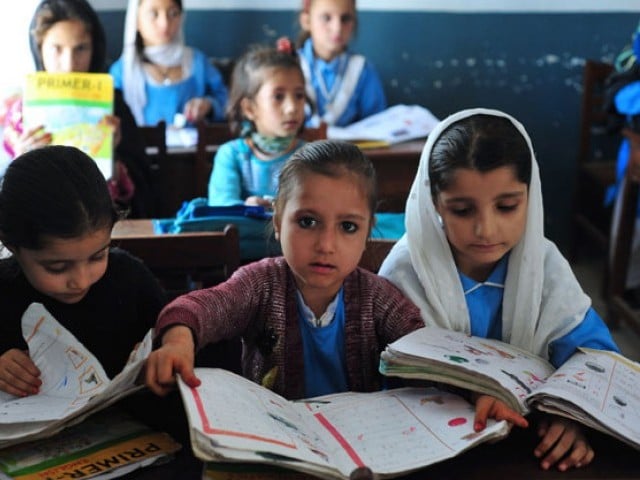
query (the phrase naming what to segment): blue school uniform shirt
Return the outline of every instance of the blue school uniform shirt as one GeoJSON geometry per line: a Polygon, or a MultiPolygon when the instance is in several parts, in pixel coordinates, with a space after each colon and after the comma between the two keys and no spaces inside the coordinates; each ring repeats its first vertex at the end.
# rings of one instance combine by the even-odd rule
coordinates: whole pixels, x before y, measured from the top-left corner
{"type": "MultiPolygon", "coordinates": [[[[502,303],[509,256],[505,255],[498,263],[485,282],[478,282],[459,272],[470,317],[472,335],[487,338],[502,340],[502,303]]],[[[598,314],[590,307],[581,323],[567,334],[551,342],[549,349],[550,362],[557,368],[563,364],[575,351],[579,347],[588,347],[601,350],[619,351],[608,329],[598,314]]]]}
{"type": "Polygon", "coordinates": [[[302,340],[305,389],[305,397],[312,397],[334,393],[344,392],[349,390],[347,377],[344,330],[345,319],[343,286],[325,314],[333,312],[333,320],[325,326],[314,326],[308,319],[314,316],[305,304],[299,292],[297,296],[298,320],[302,340]]]}
{"type": "Polygon", "coordinates": [[[208,204],[214,206],[224,206],[242,204],[250,196],[275,196],[277,188],[278,176],[285,163],[296,150],[306,142],[298,139],[295,148],[283,155],[269,160],[262,160],[255,156],[245,139],[238,138],[221,145],[216,153],[208,188],[208,204]]]}
{"type": "MultiPolygon", "coordinates": [[[[387,105],[386,98],[380,77],[372,64],[367,60],[360,75],[354,92],[345,110],[335,122],[335,126],[345,126],[386,109],[387,105]]],[[[331,90],[346,62],[343,56],[339,56],[330,62],[315,57],[313,50],[313,44],[311,39],[307,39],[297,54],[304,57],[309,65],[312,77],[310,80],[316,95],[316,105],[320,118],[325,112],[326,101],[316,74],[322,74],[327,90],[331,90]]],[[[307,117],[307,126],[313,126],[309,124],[310,116],[307,117]]],[[[348,52],[342,55],[351,56],[348,52]]]]}
{"type": "MultiPolygon", "coordinates": [[[[190,76],[178,82],[167,85],[145,82],[145,92],[147,101],[143,111],[145,125],[155,125],[160,121],[164,121],[169,125],[174,124],[174,117],[176,113],[182,113],[187,102],[193,98],[200,97],[206,97],[211,103],[214,111],[212,121],[225,121],[225,110],[228,99],[228,93],[221,74],[209,61],[205,54],[197,49],[193,49],[193,56],[192,71],[190,76]]],[[[122,57],[110,66],[109,72],[114,79],[115,88],[123,89],[123,70],[122,57]]]]}

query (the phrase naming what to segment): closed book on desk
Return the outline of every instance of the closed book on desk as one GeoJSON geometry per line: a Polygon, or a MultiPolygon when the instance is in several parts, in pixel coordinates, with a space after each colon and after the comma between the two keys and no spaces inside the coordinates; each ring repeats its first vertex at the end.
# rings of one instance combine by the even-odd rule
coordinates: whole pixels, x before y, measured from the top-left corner
{"type": "Polygon", "coordinates": [[[116,409],[109,409],[95,415],[83,422],[47,439],[13,446],[0,451],[0,478],[19,480],[34,480],[76,478],[97,479],[116,478],[137,469],[168,459],[182,447],[167,434],[155,431],[116,409]]]}
{"type": "Polygon", "coordinates": [[[580,349],[557,370],[544,359],[504,342],[472,336],[463,333],[432,327],[423,327],[390,344],[381,355],[380,370],[384,375],[437,381],[491,395],[501,400],[523,414],[535,409],[567,417],[615,437],[640,450],[640,365],[616,353],[589,349],[580,349]]]}
{"type": "Polygon", "coordinates": [[[104,117],[114,113],[114,94],[113,79],[109,74],[91,73],[59,73],[35,72],[27,75],[23,98],[23,118],[25,130],[42,125],[46,131],[52,134],[52,144],[73,146],[78,148],[94,159],[106,179],[111,178],[113,173],[113,129],[104,123],[104,117]]]}
{"type": "Polygon", "coordinates": [[[505,422],[490,422],[483,432],[473,432],[474,408],[460,396],[430,388],[403,388],[370,393],[344,393],[297,401],[290,401],[240,376],[221,369],[197,368],[196,374],[202,383],[198,388],[189,388],[180,379],[179,386],[189,421],[192,449],[197,457],[208,462],[255,464],[270,465],[304,472],[324,478],[348,479],[351,472],[359,467],[368,466],[379,479],[396,477],[452,457],[484,441],[505,436],[509,428],[505,422]]]}

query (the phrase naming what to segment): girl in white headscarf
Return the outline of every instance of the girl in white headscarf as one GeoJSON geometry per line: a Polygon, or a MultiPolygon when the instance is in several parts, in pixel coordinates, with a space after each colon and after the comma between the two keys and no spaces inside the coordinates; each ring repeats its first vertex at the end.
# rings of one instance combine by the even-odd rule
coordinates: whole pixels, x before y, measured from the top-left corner
{"type": "MultiPolygon", "coordinates": [[[[579,346],[618,351],[617,347],[603,321],[591,307],[590,299],[584,294],[569,265],[553,243],[543,236],[543,209],[539,172],[529,136],[521,124],[503,112],[485,109],[473,109],[459,112],[442,121],[429,135],[406,206],[406,233],[395,246],[381,267],[380,274],[390,279],[420,308],[426,324],[508,342],[545,358],[558,368],[579,346]]],[[[538,433],[543,439],[534,452],[545,470],[557,462],[560,470],[587,465],[593,457],[593,452],[576,423],[554,417],[542,421],[538,433]]],[[[492,397],[480,396],[476,402],[476,430],[484,428],[487,417],[505,418],[520,426],[527,426],[526,420],[492,397]]]]}
{"type": "Polygon", "coordinates": [[[123,54],[109,69],[117,88],[121,88],[138,125],[154,125],[163,120],[169,125],[174,124],[175,114],[182,114],[189,123],[193,124],[205,119],[222,122],[227,101],[227,91],[220,73],[210,62],[204,53],[184,44],[183,25],[184,15],[181,0],[129,0],[125,22],[123,54]]]}

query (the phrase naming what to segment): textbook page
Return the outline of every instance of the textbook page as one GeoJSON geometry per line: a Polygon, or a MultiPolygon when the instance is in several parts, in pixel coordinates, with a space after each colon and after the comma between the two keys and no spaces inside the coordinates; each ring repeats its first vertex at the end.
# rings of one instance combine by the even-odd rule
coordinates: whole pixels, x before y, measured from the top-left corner
{"type": "Polygon", "coordinates": [[[439,121],[428,109],[418,105],[395,105],[377,114],[372,115],[350,125],[346,127],[329,126],[326,135],[330,139],[353,141],[380,141],[393,144],[414,139],[427,137],[439,121]]]}
{"type": "Polygon", "coordinates": [[[556,369],[544,359],[504,342],[472,336],[459,332],[433,327],[423,327],[389,344],[381,356],[380,370],[383,375],[425,379],[455,385],[459,387],[495,396],[523,414],[528,412],[527,396],[543,383],[556,369]]]}
{"type": "Polygon", "coordinates": [[[53,73],[40,71],[27,74],[23,98],[23,114],[25,130],[43,125],[46,131],[52,134],[52,144],[75,146],[94,159],[106,179],[110,179],[113,174],[113,129],[103,121],[105,116],[114,114],[114,92],[113,79],[109,74],[72,72],[68,73],[53,73]]]}
{"type": "Polygon", "coordinates": [[[22,317],[23,335],[29,347],[30,356],[41,372],[42,385],[39,394],[25,397],[16,397],[0,391],[0,447],[30,439],[34,434],[60,430],[69,419],[101,409],[138,389],[135,381],[152,346],[151,331],[147,334],[140,344],[132,353],[124,369],[113,380],[109,379],[97,359],[39,303],[32,303],[22,317]]]}
{"type": "Polygon", "coordinates": [[[180,380],[179,385],[191,427],[192,447],[196,455],[205,461],[238,462],[273,464],[330,478],[347,478],[355,468],[367,465],[380,478],[397,476],[451,457],[481,442],[506,435],[509,427],[506,422],[490,422],[484,431],[477,433],[473,430],[474,407],[459,396],[433,389],[406,388],[372,393],[345,393],[291,402],[248,380],[224,370],[199,368],[195,373],[202,382],[199,388],[190,389],[180,380]]]}
{"type": "Polygon", "coordinates": [[[552,375],[548,378],[545,384],[537,389],[530,398],[531,403],[538,409],[575,419],[591,427],[612,435],[636,448],[640,449],[640,364],[632,361],[616,353],[583,348],[575,354],[552,375]]]}

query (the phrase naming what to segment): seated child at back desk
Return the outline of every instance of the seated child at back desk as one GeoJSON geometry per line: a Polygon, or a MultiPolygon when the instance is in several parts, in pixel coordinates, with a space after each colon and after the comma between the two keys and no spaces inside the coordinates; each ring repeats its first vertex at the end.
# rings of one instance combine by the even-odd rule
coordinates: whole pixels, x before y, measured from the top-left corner
{"type": "Polygon", "coordinates": [[[216,154],[208,188],[208,205],[220,206],[240,204],[270,206],[276,190],[278,173],[293,152],[305,142],[297,138],[303,127],[305,98],[303,75],[295,53],[290,49],[290,43],[280,42],[279,48],[259,47],[250,48],[240,59],[234,68],[228,111],[230,130],[240,137],[220,146],[216,154]]]}

